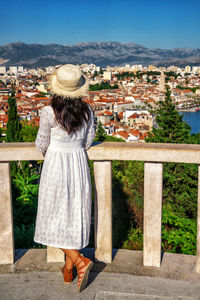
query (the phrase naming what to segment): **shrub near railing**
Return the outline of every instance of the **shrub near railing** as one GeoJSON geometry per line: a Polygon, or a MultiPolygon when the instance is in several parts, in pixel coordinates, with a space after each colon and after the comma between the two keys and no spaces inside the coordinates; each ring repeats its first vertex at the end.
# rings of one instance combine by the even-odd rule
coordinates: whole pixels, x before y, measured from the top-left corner
{"type": "MultiPolygon", "coordinates": [[[[115,247],[136,250],[143,250],[143,205],[144,171],[144,162],[124,161],[114,161],[112,169],[113,179],[113,242],[115,247]],[[120,204],[122,202],[127,209],[124,211],[120,204]]],[[[196,255],[196,237],[197,223],[196,219],[197,201],[197,192],[198,188],[197,173],[194,174],[193,165],[184,165],[190,169],[187,173],[183,173],[181,178],[179,169],[179,176],[177,180],[183,184],[179,186],[174,187],[174,180],[171,184],[171,188],[175,194],[172,195],[168,193],[170,188],[168,180],[167,180],[169,172],[168,168],[164,168],[164,180],[163,195],[165,196],[163,208],[162,229],[162,247],[163,251],[168,252],[196,255]],[[186,205],[179,206],[180,201],[185,195],[186,184],[188,192],[187,201],[190,202],[190,206],[186,205]],[[188,185],[186,183],[188,177],[188,185]],[[192,183],[191,178],[193,178],[192,183]],[[189,214],[191,218],[188,217],[189,214]]],[[[197,165],[195,167],[196,171],[197,171],[197,165]]]]}
{"type": "MultiPolygon", "coordinates": [[[[12,183],[13,199],[13,213],[14,235],[15,247],[23,249],[35,247],[40,248],[41,246],[33,242],[33,238],[35,229],[35,224],[37,208],[38,196],[39,180],[40,176],[39,172],[41,163],[36,161],[22,161],[18,163],[14,162],[15,166],[15,172],[11,178],[12,183]]],[[[13,165],[13,162],[10,164],[13,165]]]]}
{"type": "Polygon", "coordinates": [[[162,246],[164,251],[169,252],[187,254],[194,255],[196,254],[197,232],[197,224],[196,220],[185,218],[178,216],[172,211],[165,207],[163,208],[162,223],[162,246]]]}
{"type": "MultiPolygon", "coordinates": [[[[113,188],[113,247],[135,250],[143,250],[143,212],[144,162],[130,161],[112,161],[113,188]]],[[[38,175],[31,175],[24,171],[24,176],[18,172],[13,180],[15,191],[15,199],[13,199],[14,225],[14,232],[15,244],[17,248],[33,248],[31,247],[41,248],[42,246],[33,242],[33,238],[35,226],[35,221],[37,206],[38,182],[37,183],[38,175]]],[[[196,254],[196,217],[190,218],[181,216],[180,211],[176,211],[176,202],[181,196],[181,192],[184,196],[184,186],[179,187],[179,195],[175,194],[173,198],[169,194],[169,199],[165,198],[165,204],[163,208],[162,233],[162,247],[163,251],[170,252],[188,254],[196,254]],[[173,202],[173,208],[166,203],[173,202]]],[[[92,223],[92,239],[90,239],[90,247],[94,247],[94,237],[93,220],[92,223]]],[[[197,195],[197,180],[195,187],[194,183],[191,184],[197,195]]],[[[171,187],[164,185],[164,190],[163,195],[171,187]]],[[[192,211],[187,210],[187,214],[192,214],[193,206],[191,205],[192,211]]],[[[90,168],[93,179],[93,163],[90,168]]],[[[179,177],[179,182],[183,181],[179,177]]],[[[190,202],[193,202],[192,196],[190,202]]],[[[33,168],[34,164],[30,167],[33,168]]],[[[184,180],[187,182],[187,178],[184,180]]],[[[188,179],[188,185],[190,184],[188,179]]]]}

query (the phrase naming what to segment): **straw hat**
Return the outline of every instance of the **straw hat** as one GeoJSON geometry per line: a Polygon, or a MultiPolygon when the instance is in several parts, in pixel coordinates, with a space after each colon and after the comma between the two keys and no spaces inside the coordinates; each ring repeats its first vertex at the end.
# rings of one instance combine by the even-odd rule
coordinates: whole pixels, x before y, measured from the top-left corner
{"type": "Polygon", "coordinates": [[[88,83],[86,77],[84,76],[79,68],[71,64],[66,64],[57,69],[56,70],[50,77],[49,82],[50,91],[54,94],[57,95],[61,95],[59,96],[74,98],[83,96],[83,95],[88,89],[88,83]]]}

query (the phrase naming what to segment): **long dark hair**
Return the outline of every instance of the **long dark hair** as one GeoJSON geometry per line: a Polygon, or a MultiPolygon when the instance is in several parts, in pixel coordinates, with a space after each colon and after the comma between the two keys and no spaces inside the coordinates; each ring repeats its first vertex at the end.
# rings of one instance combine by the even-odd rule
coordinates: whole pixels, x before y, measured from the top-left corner
{"type": "Polygon", "coordinates": [[[51,101],[51,105],[54,111],[56,120],[61,127],[65,130],[66,130],[68,134],[74,133],[81,128],[84,122],[88,123],[90,116],[90,110],[87,103],[83,102],[81,98],[65,98],[61,96],[54,95],[51,101]]]}

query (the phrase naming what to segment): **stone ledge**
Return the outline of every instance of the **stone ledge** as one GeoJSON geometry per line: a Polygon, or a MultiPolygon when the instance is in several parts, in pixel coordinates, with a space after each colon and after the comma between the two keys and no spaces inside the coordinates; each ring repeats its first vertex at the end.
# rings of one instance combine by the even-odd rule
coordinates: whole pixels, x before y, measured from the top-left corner
{"type": "MultiPolygon", "coordinates": [[[[89,159],[94,160],[100,161],[105,160],[135,160],[139,161],[160,162],[194,163],[200,164],[200,145],[194,144],[179,144],[157,143],[125,143],[105,142],[103,143],[96,143],[87,151],[89,159]]],[[[43,160],[44,158],[41,153],[37,151],[34,143],[0,143],[0,161],[3,162],[19,160],[43,160]]]]}
{"type": "MultiPolygon", "coordinates": [[[[124,273],[139,276],[146,276],[171,279],[193,281],[200,282],[200,274],[195,272],[196,256],[179,254],[167,253],[164,254],[160,268],[152,267],[144,267],[142,264],[143,257],[142,256],[142,251],[138,251],[119,249],[113,249],[113,259],[112,263],[95,262],[92,272],[97,272],[124,273]]],[[[0,265],[0,274],[13,273],[24,273],[36,271],[58,272],[64,263],[46,263],[46,249],[31,249],[27,251],[21,250],[24,255],[20,258],[12,265],[0,265]]],[[[94,249],[90,248],[83,249],[82,253],[94,260],[94,249]]],[[[20,252],[17,249],[18,258],[20,252]]]]}

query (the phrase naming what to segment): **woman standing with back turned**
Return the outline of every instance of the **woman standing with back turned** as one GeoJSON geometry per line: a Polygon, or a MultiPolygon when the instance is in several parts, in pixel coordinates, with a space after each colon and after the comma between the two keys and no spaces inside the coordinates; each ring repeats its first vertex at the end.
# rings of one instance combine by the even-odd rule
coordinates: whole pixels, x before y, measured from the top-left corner
{"type": "Polygon", "coordinates": [[[50,77],[50,89],[53,95],[51,105],[43,108],[40,119],[40,125],[36,141],[36,146],[45,156],[40,182],[39,191],[38,207],[34,240],[44,245],[61,248],[66,255],[66,263],[62,270],[65,283],[71,283],[73,279],[72,269],[75,264],[78,275],[78,285],[79,291],[83,290],[87,284],[89,271],[91,270],[93,264],[91,260],[85,258],[80,254],[79,250],[87,246],[89,242],[91,207],[91,186],[89,169],[87,159],[86,151],[91,145],[95,136],[93,114],[89,105],[82,101],[81,97],[88,89],[87,81],[78,67],[68,64],[57,69],[50,77]]]}

